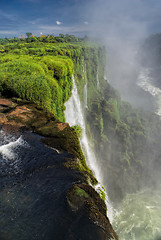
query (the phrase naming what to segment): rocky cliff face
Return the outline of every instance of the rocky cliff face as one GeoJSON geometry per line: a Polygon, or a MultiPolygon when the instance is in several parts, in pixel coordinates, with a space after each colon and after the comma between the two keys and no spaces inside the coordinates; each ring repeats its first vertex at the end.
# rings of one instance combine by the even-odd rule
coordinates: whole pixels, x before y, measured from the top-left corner
{"type": "Polygon", "coordinates": [[[68,124],[57,121],[53,115],[46,113],[35,105],[29,102],[14,98],[12,99],[0,98],[0,124],[1,128],[0,137],[1,141],[0,154],[1,158],[0,176],[1,180],[0,193],[1,204],[0,211],[0,223],[1,227],[0,234],[0,238],[4,240],[37,239],[64,239],[68,240],[81,239],[103,240],[108,239],[118,239],[117,235],[114,231],[106,215],[106,205],[99,195],[89,183],[93,183],[97,182],[92,173],[87,167],[80,147],[78,138],[74,130],[68,124]],[[5,149],[12,152],[12,158],[8,158],[4,150],[5,149]],[[7,139],[11,138],[10,142],[4,142],[3,137],[7,139]]]}

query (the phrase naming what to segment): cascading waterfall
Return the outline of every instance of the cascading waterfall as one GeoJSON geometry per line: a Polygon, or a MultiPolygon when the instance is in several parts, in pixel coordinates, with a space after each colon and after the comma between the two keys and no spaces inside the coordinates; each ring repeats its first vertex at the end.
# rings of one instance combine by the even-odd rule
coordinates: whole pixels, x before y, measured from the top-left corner
{"type": "Polygon", "coordinates": [[[84,100],[83,98],[84,102],[84,108],[88,108],[88,101],[87,86],[87,77],[86,64],[84,64],[83,69],[84,76],[86,83],[83,90],[83,94],[84,100]]]}
{"type": "Polygon", "coordinates": [[[87,83],[86,83],[83,90],[84,102],[84,108],[88,108],[87,97],[87,83]]]}
{"type": "MultiPolygon", "coordinates": [[[[71,97],[65,105],[66,107],[65,116],[66,120],[71,126],[75,125],[79,125],[82,129],[82,136],[80,139],[80,143],[87,162],[87,164],[92,171],[93,171],[95,176],[99,182],[99,183],[96,187],[96,191],[100,192],[99,191],[99,189],[103,187],[101,185],[100,183],[104,181],[102,181],[102,176],[100,167],[98,166],[96,157],[88,140],[86,130],[86,126],[84,118],[82,109],[81,104],[77,90],[76,84],[73,75],[73,86],[72,95],[71,97]]],[[[106,203],[108,211],[108,216],[111,222],[113,219],[113,209],[109,201],[107,195],[106,197],[106,203]]]]}
{"type": "Polygon", "coordinates": [[[144,68],[143,70],[142,68],[138,77],[138,80],[137,85],[143,89],[144,91],[149,92],[153,97],[154,95],[154,101],[155,101],[157,106],[156,107],[156,114],[160,116],[161,116],[161,89],[160,89],[157,87],[153,86],[153,80],[150,76],[150,69],[148,68],[144,68]]]}
{"type": "Polygon", "coordinates": [[[98,90],[100,88],[100,84],[98,74],[98,69],[97,67],[97,72],[96,76],[97,86],[98,90]]]}

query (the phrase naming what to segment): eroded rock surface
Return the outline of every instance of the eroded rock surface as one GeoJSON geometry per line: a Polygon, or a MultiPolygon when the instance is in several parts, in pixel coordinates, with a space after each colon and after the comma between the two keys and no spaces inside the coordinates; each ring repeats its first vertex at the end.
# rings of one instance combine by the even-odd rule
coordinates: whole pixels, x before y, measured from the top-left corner
{"type": "Polygon", "coordinates": [[[5,240],[30,240],[34,239],[51,240],[55,239],[60,240],[99,240],[118,239],[117,235],[114,231],[106,215],[106,207],[104,202],[96,191],[89,185],[89,181],[95,183],[97,182],[92,173],[87,167],[80,147],[78,138],[74,130],[66,123],[58,122],[52,115],[45,113],[35,105],[30,103],[15,99],[0,99],[0,118],[1,134],[0,139],[1,143],[0,150],[0,176],[1,180],[0,191],[0,239],[5,240]]]}

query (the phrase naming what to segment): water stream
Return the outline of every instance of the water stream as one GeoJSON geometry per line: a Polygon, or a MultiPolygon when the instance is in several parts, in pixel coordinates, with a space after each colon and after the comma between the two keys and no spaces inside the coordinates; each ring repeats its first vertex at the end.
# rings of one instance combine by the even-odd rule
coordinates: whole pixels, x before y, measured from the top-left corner
{"type": "MultiPolygon", "coordinates": [[[[161,240],[161,225],[160,227],[161,219],[161,193],[160,188],[156,190],[149,188],[133,194],[128,194],[123,200],[114,218],[113,225],[114,228],[118,234],[120,240],[161,240]]],[[[161,117],[161,91],[158,87],[154,86],[154,80],[151,76],[151,70],[147,68],[143,68],[140,72],[137,83],[138,86],[145,91],[150,93],[153,97],[154,101],[156,105],[155,113],[161,117]]]]}
{"type": "MultiPolygon", "coordinates": [[[[72,126],[75,125],[79,125],[82,129],[82,136],[80,139],[80,143],[84,154],[86,159],[87,164],[89,167],[93,172],[96,178],[99,182],[100,183],[96,186],[96,190],[99,191],[100,188],[102,188],[101,184],[103,181],[101,171],[93,149],[92,148],[92,147],[88,140],[86,129],[86,125],[85,121],[81,104],[77,90],[76,84],[73,76],[73,86],[72,95],[68,102],[67,101],[65,105],[66,107],[65,115],[66,121],[67,122],[72,126]]],[[[113,209],[109,201],[107,195],[106,197],[106,201],[108,212],[108,216],[111,221],[113,220],[113,209]]]]}
{"type": "Polygon", "coordinates": [[[117,232],[120,240],[161,240],[161,229],[160,225],[161,221],[161,196],[160,191],[153,191],[149,189],[150,190],[144,190],[144,191],[133,194],[128,194],[124,199],[114,219],[113,224],[114,230],[115,228],[117,232]]]}
{"type": "Polygon", "coordinates": [[[157,115],[161,116],[161,89],[157,87],[156,88],[153,84],[154,81],[150,75],[151,70],[148,68],[142,68],[138,77],[138,80],[137,85],[143,89],[145,91],[150,93],[154,98],[154,100],[156,104],[156,109],[155,111],[157,115]]]}
{"type": "MultiPolygon", "coordinates": [[[[73,182],[79,181],[79,175],[78,171],[70,171],[64,167],[62,163],[66,160],[65,159],[72,156],[66,152],[59,153],[56,151],[44,145],[41,141],[42,137],[29,132],[25,132],[21,135],[15,136],[0,131],[0,240],[51,240],[55,239],[59,240],[66,239],[70,239],[71,232],[75,231],[74,226],[79,223],[79,220],[69,214],[69,208],[67,207],[66,192],[73,184],[73,182]]],[[[76,226],[76,234],[80,240],[83,229],[81,227],[80,230],[76,226]]]]}
{"type": "Polygon", "coordinates": [[[97,71],[96,77],[97,85],[98,91],[100,88],[100,84],[98,74],[98,68],[97,71]]]}

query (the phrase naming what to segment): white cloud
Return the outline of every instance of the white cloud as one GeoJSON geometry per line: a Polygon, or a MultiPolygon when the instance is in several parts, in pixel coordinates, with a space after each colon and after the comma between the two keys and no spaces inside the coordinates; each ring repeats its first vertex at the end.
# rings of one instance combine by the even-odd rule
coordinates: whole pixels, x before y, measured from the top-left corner
{"type": "Polygon", "coordinates": [[[90,24],[86,21],[83,23],[86,25],[90,24]]]}
{"type": "Polygon", "coordinates": [[[17,35],[19,33],[16,31],[6,31],[0,30],[0,34],[5,35],[5,34],[8,35],[17,35]]]}
{"type": "Polygon", "coordinates": [[[57,20],[56,23],[57,25],[61,25],[63,23],[57,20]]]}

